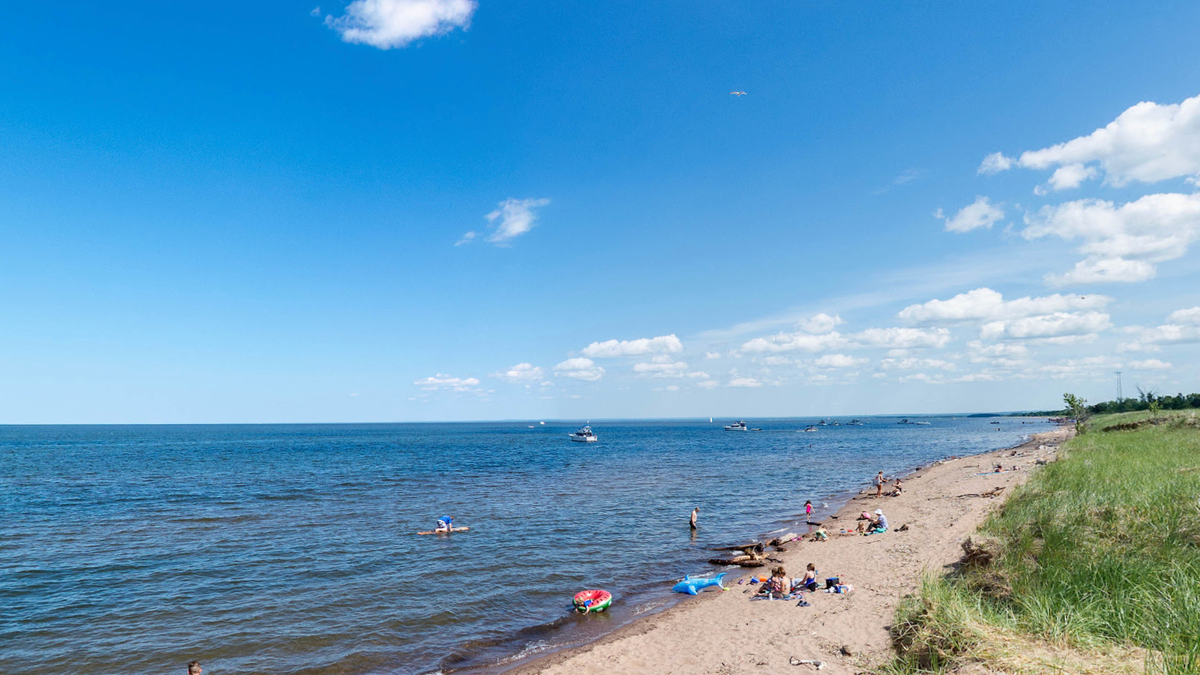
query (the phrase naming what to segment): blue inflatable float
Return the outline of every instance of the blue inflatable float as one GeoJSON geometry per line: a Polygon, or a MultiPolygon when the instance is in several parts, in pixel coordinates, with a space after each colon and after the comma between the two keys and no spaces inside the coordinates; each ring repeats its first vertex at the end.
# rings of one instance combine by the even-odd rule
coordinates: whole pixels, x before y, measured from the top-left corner
{"type": "Polygon", "coordinates": [[[725,590],[725,588],[722,584],[722,579],[726,573],[721,573],[713,577],[707,577],[693,578],[688,575],[680,582],[673,587],[673,592],[686,593],[692,595],[697,595],[700,590],[712,586],[725,590]]]}

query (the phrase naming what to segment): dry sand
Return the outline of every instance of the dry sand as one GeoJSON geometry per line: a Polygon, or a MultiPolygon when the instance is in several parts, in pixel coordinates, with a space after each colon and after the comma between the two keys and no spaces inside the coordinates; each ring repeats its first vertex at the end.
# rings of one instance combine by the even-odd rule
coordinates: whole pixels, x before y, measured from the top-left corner
{"type": "Polygon", "coordinates": [[[739,673],[816,672],[814,665],[792,665],[792,659],[824,661],[823,675],[850,675],[887,659],[891,653],[889,629],[899,599],[915,591],[923,572],[946,572],[962,555],[960,544],[1034,469],[1036,461],[1054,459],[1054,447],[1071,436],[1068,428],[1038,434],[1020,447],[945,461],[920,470],[904,480],[905,493],[897,497],[860,496],[850,501],[835,517],[824,520],[831,541],[790,543],[786,552],[767,555],[782,560],[790,577],[802,577],[807,562],[814,562],[822,578],[836,575],[855,588],[851,594],[804,593],[811,606],[799,607],[796,601],[752,601],[751,576],[761,576],[777,563],[753,570],[728,569],[726,593],[711,588],[660,614],[637,621],[593,643],[553,654],[508,671],[508,675],[734,674],[739,673]],[[838,536],[839,528],[854,529],[857,513],[883,508],[892,530],[884,534],[838,536]],[[1006,488],[998,499],[966,495],[982,493],[997,487],[1006,488]],[[985,474],[999,461],[1008,472],[985,474]],[[841,653],[844,645],[852,655],[841,653]]]}

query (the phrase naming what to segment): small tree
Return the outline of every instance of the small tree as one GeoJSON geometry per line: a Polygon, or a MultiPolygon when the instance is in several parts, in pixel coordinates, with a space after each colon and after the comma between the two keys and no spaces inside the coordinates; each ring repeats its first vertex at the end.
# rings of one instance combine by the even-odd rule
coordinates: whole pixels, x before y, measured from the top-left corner
{"type": "Polygon", "coordinates": [[[1087,401],[1070,393],[1065,393],[1063,398],[1068,416],[1073,419],[1077,435],[1085,433],[1085,423],[1088,416],[1087,401]]]}

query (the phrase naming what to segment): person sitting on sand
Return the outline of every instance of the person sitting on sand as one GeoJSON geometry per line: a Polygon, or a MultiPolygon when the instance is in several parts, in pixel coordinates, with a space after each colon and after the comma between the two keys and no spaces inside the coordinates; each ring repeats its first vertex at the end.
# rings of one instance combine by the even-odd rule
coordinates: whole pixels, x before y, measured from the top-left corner
{"type": "Polygon", "coordinates": [[[434,532],[443,533],[443,532],[447,533],[452,532],[453,529],[452,516],[446,515],[438,519],[434,532]]]}
{"type": "Polygon", "coordinates": [[[885,480],[883,471],[879,471],[877,475],[874,480],[877,491],[875,496],[878,497],[882,496],[882,491],[885,480]]]}
{"type": "Polygon", "coordinates": [[[886,517],[881,509],[876,509],[875,514],[876,518],[871,521],[869,533],[871,532],[878,533],[886,532],[888,529],[888,522],[886,517]]]}
{"type": "Polygon", "coordinates": [[[829,536],[828,532],[824,528],[819,526],[813,534],[811,541],[824,541],[828,540],[829,536]]]}
{"type": "Polygon", "coordinates": [[[760,588],[758,594],[772,597],[781,598],[788,596],[791,592],[791,581],[787,578],[786,569],[782,566],[777,566],[772,571],[772,575],[760,588]]]}
{"type": "Polygon", "coordinates": [[[804,578],[800,583],[799,586],[811,592],[815,592],[819,585],[817,578],[818,572],[814,564],[810,562],[808,563],[804,578]]]}
{"type": "Polygon", "coordinates": [[[894,484],[894,488],[889,494],[889,496],[896,497],[900,496],[902,492],[902,486],[901,482],[898,478],[894,484]]]}

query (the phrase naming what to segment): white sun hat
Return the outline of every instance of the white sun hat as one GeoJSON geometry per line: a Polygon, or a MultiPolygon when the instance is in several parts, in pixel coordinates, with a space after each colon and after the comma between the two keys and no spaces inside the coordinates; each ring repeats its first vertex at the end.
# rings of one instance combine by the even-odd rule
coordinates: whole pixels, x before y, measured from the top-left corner
{"type": "Polygon", "coordinates": [[[876,515],[882,515],[883,513],[881,509],[876,509],[875,512],[876,515]]]}

